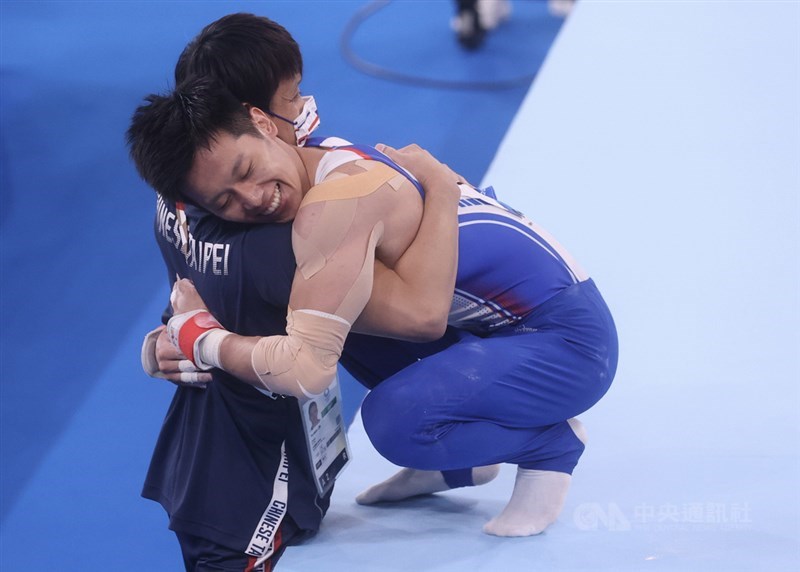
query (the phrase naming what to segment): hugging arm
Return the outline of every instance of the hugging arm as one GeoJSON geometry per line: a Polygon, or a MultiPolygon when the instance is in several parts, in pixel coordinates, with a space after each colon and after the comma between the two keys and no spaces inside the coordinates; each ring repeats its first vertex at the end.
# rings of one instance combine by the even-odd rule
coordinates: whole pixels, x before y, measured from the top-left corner
{"type": "Polygon", "coordinates": [[[415,174],[425,190],[423,218],[416,236],[411,244],[391,269],[376,260],[372,293],[367,305],[353,326],[353,330],[362,333],[419,342],[437,340],[444,334],[452,301],[458,262],[458,228],[457,209],[460,193],[456,183],[464,180],[417,145],[410,145],[399,150],[384,147],[383,152],[400,165],[415,174]]]}
{"type": "MultiPolygon", "coordinates": [[[[182,323],[171,324],[175,340],[196,363],[220,367],[246,382],[267,388],[274,392],[301,397],[322,392],[333,379],[346,335],[357,317],[362,331],[411,339],[423,337],[408,323],[420,323],[414,312],[425,312],[428,322],[438,321],[443,331],[455,281],[457,238],[456,212],[458,193],[452,173],[441,175],[443,166],[428,156],[430,169],[441,174],[421,181],[427,186],[438,185],[449,189],[440,194],[427,192],[425,216],[414,242],[391,268],[375,265],[375,252],[383,237],[382,214],[398,208],[396,195],[384,182],[376,192],[359,199],[305,201],[294,224],[294,243],[298,264],[287,319],[287,335],[253,338],[231,335],[226,332],[191,325],[181,344],[182,323]],[[420,301],[428,298],[441,309],[435,320],[430,319],[430,312],[420,301]],[[373,290],[373,271],[379,290],[373,290]],[[353,221],[345,229],[341,220],[353,221]],[[364,308],[373,293],[369,307],[364,308]],[[391,312],[389,321],[384,312],[391,312]]],[[[176,284],[176,313],[192,309],[191,305],[181,304],[181,293],[193,289],[188,282],[176,284]]]]}
{"type": "MultiPolygon", "coordinates": [[[[264,387],[272,392],[300,397],[321,393],[333,381],[344,341],[353,323],[366,305],[372,289],[375,253],[383,238],[384,218],[397,207],[398,195],[387,182],[396,176],[387,166],[376,170],[386,181],[370,181],[370,192],[359,196],[330,199],[329,186],[319,185],[307,194],[293,225],[293,245],[298,265],[290,296],[286,335],[251,338],[233,335],[219,329],[208,314],[180,314],[170,321],[169,328],[181,349],[197,363],[220,367],[244,381],[264,387]]],[[[181,291],[195,297],[191,283],[180,281],[173,302],[176,312],[182,312],[181,291]]],[[[349,178],[356,184],[357,175],[349,178]]]]}

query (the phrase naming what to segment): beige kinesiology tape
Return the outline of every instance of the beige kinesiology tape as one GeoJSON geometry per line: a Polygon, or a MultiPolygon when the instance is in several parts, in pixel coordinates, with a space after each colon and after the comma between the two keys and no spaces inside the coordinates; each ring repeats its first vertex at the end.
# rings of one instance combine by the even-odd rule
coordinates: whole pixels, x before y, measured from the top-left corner
{"type": "Polygon", "coordinates": [[[290,309],[287,315],[287,335],[265,337],[260,339],[252,351],[251,360],[253,369],[265,387],[272,392],[301,398],[308,397],[321,393],[332,383],[345,340],[351,326],[346,320],[330,314],[307,310],[294,311],[290,309]]]}
{"type": "Polygon", "coordinates": [[[379,222],[372,231],[365,258],[358,276],[344,297],[335,314],[330,314],[313,310],[289,310],[287,314],[287,335],[261,338],[254,348],[251,357],[252,367],[262,384],[271,392],[298,397],[308,397],[322,392],[334,381],[337,364],[352,323],[360,314],[370,297],[373,283],[375,245],[383,233],[383,223],[379,222]]]}
{"type": "Polygon", "coordinates": [[[369,196],[387,182],[396,192],[404,177],[392,168],[378,162],[357,161],[356,164],[367,169],[363,172],[353,175],[330,179],[313,187],[305,196],[301,205],[302,209],[316,209],[318,213],[315,223],[308,229],[299,230],[297,224],[293,229],[293,246],[301,273],[306,280],[319,272],[338,249],[353,225],[358,207],[358,199],[369,196]]]}
{"type": "Polygon", "coordinates": [[[352,175],[332,177],[316,185],[309,190],[302,202],[304,206],[315,202],[359,198],[372,193],[385,183],[389,183],[394,190],[398,189],[405,177],[394,169],[380,162],[359,160],[355,162],[356,166],[363,168],[363,172],[352,175]]]}
{"type": "MultiPolygon", "coordinates": [[[[347,334],[369,299],[372,289],[376,246],[383,236],[384,224],[380,219],[371,228],[358,275],[342,298],[333,314],[309,309],[289,310],[287,317],[287,335],[262,338],[253,349],[251,360],[253,369],[263,385],[271,391],[302,398],[321,393],[332,383],[347,334]]],[[[360,202],[386,184],[396,191],[403,177],[393,169],[380,163],[366,162],[361,166],[366,170],[362,173],[328,180],[312,188],[304,199],[300,209],[312,209],[305,212],[309,225],[295,221],[293,232],[293,246],[301,275],[307,280],[322,270],[343,244],[348,236],[363,220],[356,220],[360,202]]]]}

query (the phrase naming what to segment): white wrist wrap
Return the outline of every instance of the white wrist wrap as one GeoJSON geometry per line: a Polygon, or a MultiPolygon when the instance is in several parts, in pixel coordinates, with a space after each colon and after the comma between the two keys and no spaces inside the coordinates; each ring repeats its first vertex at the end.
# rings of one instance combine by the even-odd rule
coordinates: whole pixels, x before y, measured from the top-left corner
{"type": "MultiPolygon", "coordinates": [[[[191,361],[197,365],[200,370],[212,368],[206,362],[201,365],[195,354],[197,343],[202,338],[206,337],[210,332],[223,329],[221,325],[207,310],[195,310],[175,315],[167,322],[167,332],[170,342],[177,348],[191,361]]],[[[216,360],[218,361],[218,346],[216,360]]]]}
{"type": "Polygon", "coordinates": [[[266,388],[273,392],[302,398],[321,393],[331,384],[335,377],[337,365],[347,335],[351,326],[347,321],[335,315],[309,310],[290,311],[287,315],[287,335],[265,337],[260,339],[252,351],[251,360],[253,369],[266,388]]]}
{"type": "Polygon", "coordinates": [[[214,368],[222,368],[220,360],[220,350],[223,339],[232,333],[222,329],[212,329],[200,335],[194,343],[194,356],[197,367],[201,370],[208,370],[214,368]]]}

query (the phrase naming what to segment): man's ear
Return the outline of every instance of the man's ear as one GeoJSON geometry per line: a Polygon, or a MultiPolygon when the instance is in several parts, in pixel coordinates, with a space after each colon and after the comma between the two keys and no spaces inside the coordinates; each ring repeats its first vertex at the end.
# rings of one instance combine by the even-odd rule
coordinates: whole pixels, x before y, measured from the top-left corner
{"type": "Polygon", "coordinates": [[[272,120],[264,111],[257,107],[253,106],[249,106],[249,113],[254,125],[264,136],[268,135],[277,136],[278,133],[276,124],[272,120]]]}

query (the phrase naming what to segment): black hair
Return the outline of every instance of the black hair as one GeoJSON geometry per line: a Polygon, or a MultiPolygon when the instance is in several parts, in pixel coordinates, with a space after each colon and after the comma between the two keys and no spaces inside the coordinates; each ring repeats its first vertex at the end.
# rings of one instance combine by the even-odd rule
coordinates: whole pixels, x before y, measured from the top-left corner
{"type": "Polygon", "coordinates": [[[146,104],[139,106],[134,113],[126,137],[130,153],[139,174],[156,192],[170,200],[182,200],[187,175],[191,169],[197,152],[201,149],[209,149],[219,133],[226,132],[236,137],[246,134],[261,136],[252,121],[246,107],[223,85],[208,76],[188,79],[166,95],[150,95],[145,98],[146,104]]]}
{"type": "Polygon", "coordinates": [[[208,25],[186,47],[179,58],[175,70],[176,86],[191,76],[210,76],[224,84],[237,99],[267,112],[280,82],[302,73],[303,63],[298,44],[285,28],[268,18],[246,13],[235,13],[223,17],[208,25]]]}

